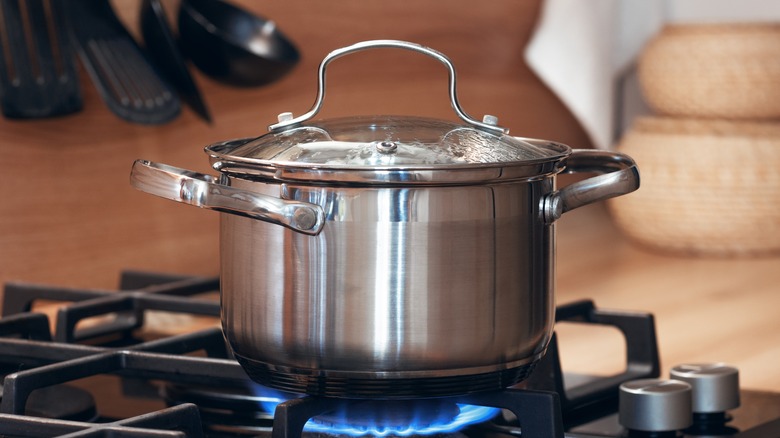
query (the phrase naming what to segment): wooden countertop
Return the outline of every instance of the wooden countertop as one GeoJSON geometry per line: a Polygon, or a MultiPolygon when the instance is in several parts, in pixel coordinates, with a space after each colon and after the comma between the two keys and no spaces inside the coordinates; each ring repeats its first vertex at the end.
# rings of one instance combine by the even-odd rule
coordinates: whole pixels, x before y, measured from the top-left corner
{"type": "MultiPolygon", "coordinates": [[[[680,363],[725,362],[739,367],[742,387],[780,389],[780,287],[780,257],[738,258],[697,258],[657,253],[637,246],[623,237],[610,220],[607,209],[602,205],[591,205],[569,213],[560,220],[558,227],[557,303],[561,304],[585,298],[593,299],[597,306],[612,309],[647,311],[654,313],[664,375],[668,375],[669,368],[680,363]]],[[[559,327],[559,333],[563,343],[562,349],[570,358],[570,369],[589,370],[614,369],[623,363],[599,354],[601,348],[622,354],[621,337],[615,333],[593,332],[593,338],[584,332],[578,332],[571,327],[559,327]]]]}
{"type": "MultiPolygon", "coordinates": [[[[494,113],[517,135],[553,139],[578,147],[588,147],[587,137],[561,104],[522,63],[522,52],[538,13],[538,2],[497,1],[488,8],[476,8],[464,1],[451,2],[445,11],[432,4],[397,4],[375,0],[340,3],[341,9],[301,0],[286,2],[243,2],[273,18],[303,50],[303,61],[287,78],[262,89],[235,89],[195,73],[216,120],[211,126],[203,123],[186,107],[178,119],[163,126],[141,126],[120,121],[103,106],[91,84],[83,77],[85,109],[77,114],[59,119],[22,121],[0,120],[0,161],[2,165],[0,209],[0,282],[21,281],[67,286],[113,289],[122,268],[206,276],[218,274],[218,214],[143,195],[129,187],[128,176],[133,159],[144,158],[201,171],[210,171],[202,147],[213,141],[261,134],[280,111],[304,112],[313,101],[316,65],[328,51],[361,40],[393,37],[432,46],[450,56],[460,72],[461,104],[472,114],[494,113]]],[[[743,386],[780,391],[780,286],[780,258],[732,259],[699,259],[656,254],[631,245],[613,226],[604,207],[595,204],[566,214],[558,224],[558,303],[591,298],[601,307],[651,312],[655,314],[664,368],[685,361],[725,361],[741,368],[743,386]]],[[[334,65],[323,117],[385,112],[454,119],[447,102],[443,68],[434,62],[388,51],[380,56],[340,60],[334,65]]],[[[577,371],[603,373],[619,367],[620,340],[613,331],[581,332],[562,326],[560,331],[565,367],[577,371]]]]}

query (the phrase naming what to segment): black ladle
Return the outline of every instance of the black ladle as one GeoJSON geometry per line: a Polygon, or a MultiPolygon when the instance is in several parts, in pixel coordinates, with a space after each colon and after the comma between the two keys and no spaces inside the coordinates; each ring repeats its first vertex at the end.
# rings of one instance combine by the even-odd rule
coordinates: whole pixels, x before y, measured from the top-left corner
{"type": "Polygon", "coordinates": [[[273,21],[264,19],[223,1],[215,0],[182,0],[178,20],[180,43],[182,50],[200,70],[215,79],[230,85],[245,86],[254,86],[265,85],[278,79],[290,71],[296,64],[300,57],[298,50],[279,30],[273,21]]]}

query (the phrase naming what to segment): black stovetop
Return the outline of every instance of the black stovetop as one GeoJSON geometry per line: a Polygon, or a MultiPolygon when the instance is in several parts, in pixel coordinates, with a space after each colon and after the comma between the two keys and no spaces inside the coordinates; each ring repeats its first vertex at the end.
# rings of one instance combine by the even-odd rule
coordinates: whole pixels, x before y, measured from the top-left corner
{"type": "MultiPolygon", "coordinates": [[[[150,311],[218,317],[219,301],[201,296],[218,290],[218,280],[133,272],[122,273],[119,291],[84,290],[17,283],[5,285],[0,330],[0,371],[5,375],[0,406],[0,435],[25,437],[60,436],[74,437],[269,436],[276,438],[295,438],[316,433],[302,431],[310,417],[322,418],[339,409],[360,407],[365,402],[308,397],[295,398],[278,404],[273,414],[258,407],[264,397],[249,389],[256,387],[230,355],[220,329],[216,327],[178,335],[154,335],[145,323],[150,311]],[[48,316],[30,310],[40,301],[65,302],[55,314],[53,327],[48,316]]],[[[653,316],[646,313],[609,311],[597,308],[591,301],[581,301],[557,308],[556,320],[616,327],[626,340],[626,371],[611,377],[576,376],[562,372],[555,336],[546,355],[527,382],[518,387],[496,392],[472,394],[446,400],[455,403],[502,408],[499,415],[491,420],[473,425],[451,435],[471,438],[548,437],[611,437],[630,436],[617,424],[618,386],[628,380],[658,376],[660,369],[653,316]]],[[[742,390],[742,405],[728,414],[734,418],[718,430],[704,435],[740,438],[780,438],[780,394],[742,390]]]]}

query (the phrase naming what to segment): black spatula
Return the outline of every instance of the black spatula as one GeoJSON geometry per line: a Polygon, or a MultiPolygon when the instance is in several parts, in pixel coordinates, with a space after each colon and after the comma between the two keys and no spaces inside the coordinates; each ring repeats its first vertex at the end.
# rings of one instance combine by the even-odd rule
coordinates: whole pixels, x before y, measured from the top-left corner
{"type": "Polygon", "coordinates": [[[56,116],[74,112],[82,109],[82,98],[74,63],[73,54],[60,1],[30,0],[0,0],[0,11],[3,15],[0,30],[0,91],[1,95],[0,104],[4,115],[11,118],[32,118],[56,116]]]}
{"type": "Polygon", "coordinates": [[[107,0],[80,0],[68,3],[68,9],[72,30],[80,58],[107,106],[117,115],[132,122],[147,124],[158,124],[173,120],[180,112],[180,102],[174,90],[158,74],[147,59],[146,55],[136,43],[119,20],[107,0]]]}

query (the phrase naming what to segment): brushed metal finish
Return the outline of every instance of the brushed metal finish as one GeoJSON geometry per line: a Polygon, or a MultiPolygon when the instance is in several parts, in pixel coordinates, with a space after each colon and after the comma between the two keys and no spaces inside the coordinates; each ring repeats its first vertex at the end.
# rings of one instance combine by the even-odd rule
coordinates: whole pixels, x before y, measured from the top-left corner
{"type": "Polygon", "coordinates": [[[739,373],[737,368],[721,363],[706,363],[704,364],[684,364],[673,367],[670,372],[671,378],[687,382],[692,386],[693,393],[693,413],[720,413],[739,407],[740,403],[739,378],[739,373]]]}
{"type": "Polygon", "coordinates": [[[619,424],[631,430],[650,432],[668,432],[681,430],[690,426],[693,421],[691,406],[691,387],[688,383],[676,380],[650,379],[641,379],[622,383],[619,389],[619,424]]]}
{"type": "Polygon", "coordinates": [[[390,378],[460,375],[507,369],[530,361],[542,354],[550,338],[553,323],[554,225],[544,225],[539,208],[541,195],[553,191],[554,177],[533,181],[465,187],[362,188],[293,186],[230,179],[233,186],[271,196],[284,196],[324,207],[327,220],[320,235],[308,236],[248,218],[226,214],[221,216],[222,311],[224,333],[237,354],[257,361],[332,376],[390,378]]]}

